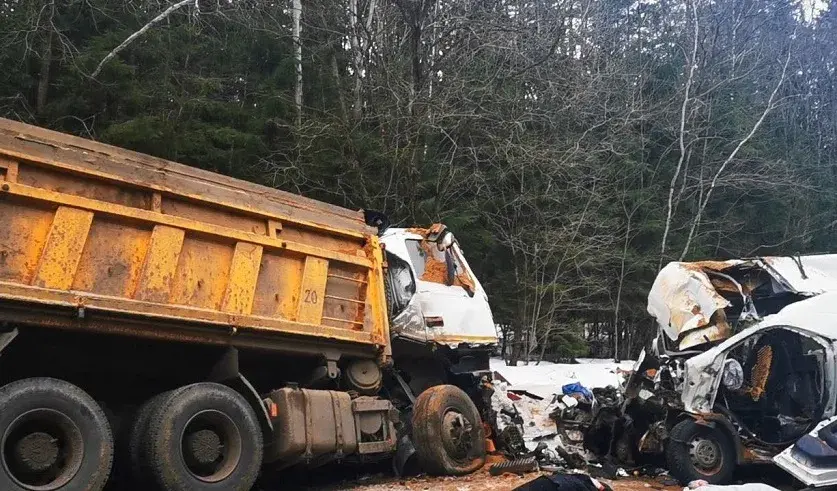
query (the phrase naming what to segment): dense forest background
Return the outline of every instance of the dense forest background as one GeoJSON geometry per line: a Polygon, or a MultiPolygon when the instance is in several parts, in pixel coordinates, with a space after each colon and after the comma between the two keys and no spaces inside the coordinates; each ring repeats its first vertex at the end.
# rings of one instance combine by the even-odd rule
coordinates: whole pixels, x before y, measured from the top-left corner
{"type": "Polygon", "coordinates": [[[655,329],[645,311],[646,293],[660,265],[671,260],[835,251],[837,232],[837,5],[781,0],[314,0],[0,0],[0,115],[88,137],[353,208],[383,210],[401,226],[443,221],[452,227],[489,293],[496,320],[507,336],[507,357],[537,359],[583,354],[624,357],[634,355],[655,329]]]}

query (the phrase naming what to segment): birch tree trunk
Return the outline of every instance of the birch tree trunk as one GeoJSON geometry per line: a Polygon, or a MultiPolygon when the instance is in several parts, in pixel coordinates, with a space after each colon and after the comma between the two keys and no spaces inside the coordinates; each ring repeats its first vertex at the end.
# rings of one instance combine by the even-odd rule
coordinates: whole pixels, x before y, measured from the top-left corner
{"type": "Polygon", "coordinates": [[[297,126],[301,126],[302,113],[303,91],[302,51],[301,36],[301,23],[302,7],[301,0],[293,0],[292,14],[293,20],[292,36],[294,45],[295,59],[296,77],[294,98],[296,111],[296,122],[297,126]]]}
{"type": "Polygon", "coordinates": [[[687,78],[685,82],[683,101],[681,106],[678,137],[678,142],[680,153],[678,161],[668,190],[667,213],[664,230],[661,242],[660,259],[657,269],[661,268],[665,257],[667,242],[673,216],[673,203],[674,191],[687,155],[686,148],[686,126],[687,116],[691,94],[691,89],[694,79],[697,66],[697,55],[699,43],[699,35],[700,31],[696,4],[691,1],[691,11],[694,30],[691,57],[686,60],[689,65],[687,78]]]}
{"type": "Polygon", "coordinates": [[[713,176],[709,188],[699,201],[699,207],[691,225],[685,246],[678,260],[683,261],[689,250],[696,231],[706,207],[717,184],[719,179],[727,167],[735,158],[743,146],[749,142],[761,126],[766,118],[776,108],[776,97],[779,91],[785,82],[788,64],[790,62],[792,50],[788,48],[788,53],[782,69],[781,76],[769,97],[765,107],[759,118],[754,124],[747,135],[743,138],[726,158],[713,176]]]}
{"type": "Polygon", "coordinates": [[[133,42],[136,39],[141,36],[155,25],[165,19],[174,12],[183,7],[189,4],[195,4],[197,9],[197,4],[196,0],[182,0],[172,5],[160,14],[154,18],[137,31],[132,34],[104,57],[100,62],[97,67],[91,75],[91,78],[96,78],[99,74],[106,63],[116,56],[120,52],[133,42]]]}

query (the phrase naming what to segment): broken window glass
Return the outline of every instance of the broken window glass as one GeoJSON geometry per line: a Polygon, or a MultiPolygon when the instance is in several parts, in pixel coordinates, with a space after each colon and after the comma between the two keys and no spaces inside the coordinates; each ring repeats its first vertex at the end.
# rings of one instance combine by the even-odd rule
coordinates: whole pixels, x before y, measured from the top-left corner
{"type": "Polygon", "coordinates": [[[468,271],[457,247],[450,247],[444,251],[439,251],[435,241],[408,239],[406,243],[410,260],[414,267],[418,278],[423,281],[462,287],[472,297],[475,293],[475,282],[468,271]]]}
{"type": "Polygon", "coordinates": [[[456,277],[462,273],[464,269],[455,254],[439,251],[435,243],[425,240],[418,240],[408,239],[406,242],[409,256],[417,275],[422,281],[426,281],[448,285],[453,284],[457,284],[456,277]],[[454,269],[449,272],[449,265],[454,269]]]}
{"type": "Polygon", "coordinates": [[[416,291],[416,285],[408,263],[400,258],[389,252],[386,253],[388,267],[386,273],[387,277],[385,282],[387,301],[391,319],[396,317],[406,308],[416,291]]]}

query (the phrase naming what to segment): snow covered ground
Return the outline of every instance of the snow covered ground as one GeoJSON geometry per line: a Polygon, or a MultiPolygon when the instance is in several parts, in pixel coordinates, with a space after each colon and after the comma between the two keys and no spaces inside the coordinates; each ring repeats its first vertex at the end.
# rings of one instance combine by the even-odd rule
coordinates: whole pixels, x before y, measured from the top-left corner
{"type": "Polygon", "coordinates": [[[538,366],[531,362],[529,365],[507,366],[501,358],[492,358],[490,362],[490,369],[507,382],[510,389],[524,390],[550,400],[553,394],[560,393],[563,385],[577,381],[589,389],[611,386],[619,387],[621,380],[620,371],[628,371],[632,369],[634,361],[623,361],[618,363],[608,360],[585,359],[576,364],[558,364],[547,362],[541,362],[538,366]]]}

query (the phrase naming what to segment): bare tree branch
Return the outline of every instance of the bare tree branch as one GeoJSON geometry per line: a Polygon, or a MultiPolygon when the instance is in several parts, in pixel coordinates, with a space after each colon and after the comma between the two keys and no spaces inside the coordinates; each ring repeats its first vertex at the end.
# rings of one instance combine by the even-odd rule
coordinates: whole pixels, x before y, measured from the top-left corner
{"type": "Polygon", "coordinates": [[[160,22],[179,9],[189,4],[194,4],[198,8],[197,4],[198,0],[183,0],[172,5],[156,17],[151,20],[140,29],[132,34],[104,57],[100,62],[97,67],[91,75],[91,78],[96,78],[99,74],[106,63],[112,59],[129,45],[136,39],[144,34],[156,24],[160,22]]]}
{"type": "Polygon", "coordinates": [[[743,146],[748,143],[758,130],[766,118],[775,108],[775,99],[778,92],[783,85],[786,78],[787,68],[791,58],[792,50],[788,49],[787,55],[783,65],[780,77],[769,97],[766,105],[759,118],[752,127],[748,134],[740,141],[734,149],[727,157],[714,175],[708,190],[700,202],[699,208],[695,216],[690,229],[685,246],[678,260],[682,261],[688,253],[692,241],[702,215],[708,203],[720,177],[729,164],[733,161],[743,146]]]}

